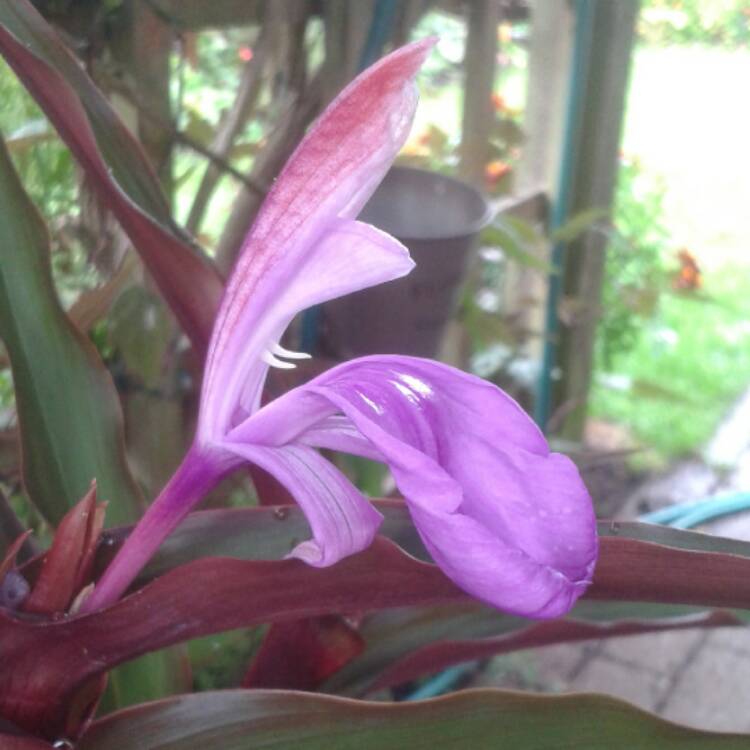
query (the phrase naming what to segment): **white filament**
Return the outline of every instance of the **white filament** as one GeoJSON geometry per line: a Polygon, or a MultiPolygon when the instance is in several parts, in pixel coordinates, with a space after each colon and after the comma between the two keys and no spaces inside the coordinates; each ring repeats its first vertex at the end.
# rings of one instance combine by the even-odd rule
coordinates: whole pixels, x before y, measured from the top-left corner
{"type": "Polygon", "coordinates": [[[261,355],[261,359],[267,364],[272,367],[276,367],[282,369],[293,369],[297,366],[292,363],[283,361],[277,358],[274,354],[267,350],[264,350],[261,355]]]}
{"type": "Polygon", "coordinates": [[[280,357],[288,359],[295,359],[299,360],[312,358],[310,354],[290,351],[286,349],[277,343],[269,343],[269,347],[262,352],[261,359],[270,366],[285,369],[293,369],[297,366],[294,363],[283,361],[280,357]]]}
{"type": "Polygon", "coordinates": [[[312,355],[302,352],[296,352],[288,350],[277,343],[271,347],[271,354],[290,359],[310,359],[312,355]]]}

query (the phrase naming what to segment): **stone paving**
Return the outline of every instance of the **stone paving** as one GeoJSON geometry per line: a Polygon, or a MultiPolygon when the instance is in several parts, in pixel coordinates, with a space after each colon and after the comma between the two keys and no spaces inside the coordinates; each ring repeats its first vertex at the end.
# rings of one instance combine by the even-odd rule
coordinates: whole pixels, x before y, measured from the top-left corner
{"type": "MultiPolygon", "coordinates": [[[[495,659],[479,679],[480,684],[533,689],[547,692],[592,691],[616,696],[671,720],[690,726],[720,731],[750,732],[750,626],[707,630],[697,629],[588,642],[584,644],[552,646],[495,659]]],[[[749,391],[717,432],[701,458],[679,463],[667,474],[644,485],[629,497],[618,515],[622,518],[632,518],[643,512],[674,503],[700,499],[722,492],[750,491],[750,395],[749,391]]],[[[750,512],[718,520],[697,530],[718,535],[750,540],[750,512]]]]}

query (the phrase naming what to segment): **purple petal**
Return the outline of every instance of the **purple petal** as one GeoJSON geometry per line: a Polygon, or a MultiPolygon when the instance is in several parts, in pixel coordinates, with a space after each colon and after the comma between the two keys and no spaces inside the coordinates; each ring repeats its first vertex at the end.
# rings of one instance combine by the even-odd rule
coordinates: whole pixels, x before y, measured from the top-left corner
{"type": "Polygon", "coordinates": [[[394,240],[361,224],[343,221],[355,217],[386,172],[408,134],[416,104],[416,92],[413,79],[434,41],[427,40],[401,48],[364,72],[344,90],[324,112],[292,156],[266,198],[255,223],[245,241],[218,314],[207,361],[198,434],[202,441],[221,438],[229,428],[256,409],[266,368],[260,358],[265,348],[277,341],[292,316],[306,305],[403,275],[411,268],[407,257],[394,240]],[[335,280],[323,265],[335,265],[347,273],[343,279],[335,280]],[[368,247],[377,261],[366,257],[368,247]],[[308,273],[310,278],[298,283],[308,273]]]}
{"type": "Polygon", "coordinates": [[[347,556],[363,550],[370,545],[382,521],[382,516],[359,492],[342,473],[313,449],[299,445],[289,445],[277,448],[271,448],[241,443],[225,443],[223,447],[268,471],[291,492],[303,511],[312,529],[313,539],[300,543],[289,555],[317,567],[326,567],[347,556]]]}
{"type": "MultiPolygon", "coordinates": [[[[410,507],[416,525],[433,558],[454,581],[476,597],[505,610],[532,617],[554,617],[566,612],[590,582],[597,551],[595,521],[591,501],[574,465],[566,457],[551,453],[540,431],[515,402],[495,386],[447,366],[425,360],[396,356],[362,358],[334,368],[263,409],[242,428],[246,434],[267,442],[307,439],[325,429],[335,411],[341,412],[388,464],[410,507]]],[[[337,446],[346,449],[346,438],[338,427],[337,446]]],[[[362,437],[351,443],[354,453],[362,443],[362,437]]]]}
{"type": "Polygon", "coordinates": [[[372,460],[379,461],[384,461],[384,457],[367,438],[362,435],[348,418],[342,415],[333,415],[322,420],[299,436],[299,442],[312,447],[348,453],[372,460]]]}

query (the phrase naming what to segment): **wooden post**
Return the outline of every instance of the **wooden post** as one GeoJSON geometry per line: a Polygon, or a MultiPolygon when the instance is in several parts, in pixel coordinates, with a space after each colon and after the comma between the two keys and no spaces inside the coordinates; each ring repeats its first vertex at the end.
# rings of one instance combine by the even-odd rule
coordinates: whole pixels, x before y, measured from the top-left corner
{"type": "Polygon", "coordinates": [[[562,140],[562,127],[568,90],[569,69],[574,18],[570,3],[565,0],[532,0],[530,8],[531,14],[531,24],[527,92],[523,124],[524,136],[523,152],[518,168],[515,185],[517,192],[522,193],[530,190],[543,189],[550,193],[555,190],[562,140]]]}
{"type": "Polygon", "coordinates": [[[468,33],[464,60],[465,78],[461,144],[460,151],[460,173],[465,180],[480,188],[484,185],[484,168],[488,160],[490,130],[494,119],[491,98],[493,92],[496,67],[497,45],[497,29],[499,21],[499,3],[495,0],[474,0],[469,5],[468,33]]]}
{"type": "MultiPolygon", "coordinates": [[[[253,25],[258,23],[268,3],[264,0],[149,0],[148,4],[164,20],[170,25],[178,27],[183,30],[195,31],[207,28],[220,28],[253,25]]],[[[273,0],[274,6],[283,0],[273,0]]]]}
{"type": "Polygon", "coordinates": [[[170,57],[174,34],[173,30],[162,17],[153,11],[149,4],[138,0],[130,0],[123,5],[122,21],[112,42],[112,51],[128,75],[136,109],[137,134],[152,164],[156,168],[166,195],[171,202],[172,196],[171,154],[173,143],[173,127],[170,88],[170,57]]]}
{"type": "MultiPolygon", "coordinates": [[[[574,215],[586,209],[611,207],[616,183],[619,148],[638,5],[638,0],[599,0],[595,3],[593,41],[587,85],[584,92],[585,110],[583,117],[570,214],[574,215]]],[[[560,322],[557,364],[562,374],[553,391],[552,429],[568,439],[578,440],[582,437],[592,376],[595,337],[604,271],[606,239],[601,232],[588,231],[568,246],[565,252],[563,283],[563,300],[569,314],[560,322]]]]}
{"type": "MultiPolygon", "coordinates": [[[[544,191],[549,197],[557,187],[557,174],[560,164],[571,54],[574,17],[571,4],[565,0],[532,0],[530,8],[531,16],[527,91],[523,123],[524,141],[514,187],[516,197],[544,191]]],[[[506,312],[514,315],[522,329],[530,331],[542,331],[544,326],[544,304],[547,278],[534,269],[510,263],[503,287],[506,312]]],[[[526,354],[536,360],[542,357],[542,338],[530,338],[526,346],[526,354]]],[[[547,210],[543,214],[531,218],[530,223],[545,231],[547,210]]]]}

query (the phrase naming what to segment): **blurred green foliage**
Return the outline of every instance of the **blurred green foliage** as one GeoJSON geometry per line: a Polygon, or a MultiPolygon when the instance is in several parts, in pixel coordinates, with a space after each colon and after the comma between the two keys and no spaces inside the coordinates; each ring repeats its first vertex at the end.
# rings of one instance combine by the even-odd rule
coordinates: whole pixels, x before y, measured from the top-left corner
{"type": "Polygon", "coordinates": [[[617,359],[634,348],[643,332],[644,326],[657,312],[660,295],[667,281],[661,257],[669,242],[669,233],[664,223],[663,213],[664,185],[651,174],[643,171],[636,159],[621,159],[615,202],[615,220],[607,250],[607,260],[602,291],[601,314],[596,343],[598,364],[607,371],[617,364],[617,359]]]}
{"type": "MultiPolygon", "coordinates": [[[[172,107],[176,126],[192,142],[209,149],[223,115],[233,104],[246,58],[252,58],[254,41],[257,30],[236,28],[217,31],[209,30],[195,36],[193,45],[189,48],[185,47],[172,55],[172,107]]],[[[175,177],[173,203],[177,220],[183,223],[189,214],[192,202],[206,168],[206,158],[189,147],[178,144],[173,153],[175,177]]],[[[260,147],[274,113],[270,111],[269,92],[264,87],[254,115],[247,122],[243,132],[236,139],[228,161],[241,172],[248,172],[254,156],[260,147]]],[[[236,192],[237,184],[232,177],[223,176],[218,184],[211,201],[211,207],[202,223],[199,240],[210,251],[219,237],[236,192]]]]}
{"type": "Polygon", "coordinates": [[[189,641],[189,650],[193,672],[194,689],[198,691],[227,689],[234,688],[239,685],[255,653],[259,647],[267,630],[267,626],[260,626],[255,628],[245,629],[216,634],[189,641]]]}
{"type": "Polygon", "coordinates": [[[52,268],[58,292],[64,305],[70,305],[82,290],[96,285],[100,279],[95,267],[90,263],[90,252],[95,244],[95,238],[83,236],[79,219],[81,214],[81,193],[77,170],[70,152],[61,141],[36,104],[4,61],[0,60],[0,96],[4,104],[0,111],[0,130],[26,190],[46,221],[50,233],[52,268]]]}
{"type": "Polygon", "coordinates": [[[77,189],[73,162],[70,153],[61,143],[33,100],[4,61],[0,61],[0,96],[4,104],[0,110],[0,130],[6,140],[17,170],[22,176],[27,191],[48,221],[73,213],[77,210],[77,189]]]}
{"type": "Polygon", "coordinates": [[[734,48],[747,46],[750,42],[750,4],[745,0],[646,0],[642,7],[638,29],[640,38],[647,43],[658,45],[693,43],[717,45],[734,48]]]}
{"type": "Polygon", "coordinates": [[[707,442],[736,397],[750,382],[750,308],[746,267],[724,268],[705,272],[702,293],[666,293],[661,296],[659,316],[641,333],[632,349],[617,358],[616,376],[599,377],[592,393],[591,409],[593,414],[628,426],[640,443],[654,450],[652,456],[661,461],[691,452],[707,442]],[[658,384],[659,390],[648,387],[658,384]]]}

